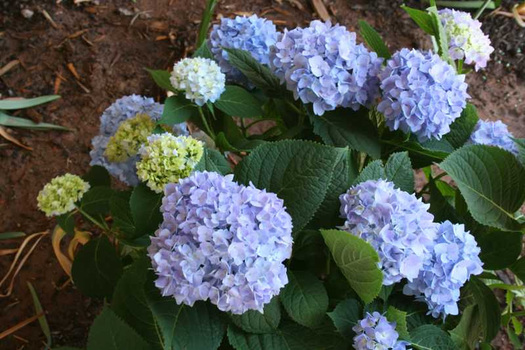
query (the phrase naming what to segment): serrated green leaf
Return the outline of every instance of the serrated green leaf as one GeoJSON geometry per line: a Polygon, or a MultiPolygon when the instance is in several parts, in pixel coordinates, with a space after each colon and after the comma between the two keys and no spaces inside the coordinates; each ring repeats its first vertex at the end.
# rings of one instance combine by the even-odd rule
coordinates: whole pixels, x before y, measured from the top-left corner
{"type": "Polygon", "coordinates": [[[398,309],[390,305],[387,310],[386,315],[387,319],[391,322],[395,322],[396,324],[395,328],[399,335],[401,339],[406,340],[410,340],[410,335],[407,328],[407,312],[398,309]]]}
{"type": "Polygon", "coordinates": [[[260,334],[273,332],[278,328],[281,318],[281,312],[279,298],[275,297],[269,302],[271,303],[265,305],[263,314],[254,310],[250,310],[241,315],[231,315],[231,318],[234,324],[246,332],[260,334]]]}
{"type": "Polygon", "coordinates": [[[286,340],[281,334],[277,333],[255,334],[246,333],[231,325],[227,329],[227,335],[229,342],[234,349],[239,350],[264,350],[268,349],[277,350],[302,350],[298,344],[288,344],[286,340]]]}
{"type": "Polygon", "coordinates": [[[432,18],[427,12],[412,8],[405,6],[401,6],[409,15],[420,28],[428,34],[433,36],[436,34],[434,28],[432,21],[432,18]]]}
{"type": "Polygon", "coordinates": [[[264,144],[258,147],[235,168],[235,179],[246,186],[250,181],[257,187],[277,194],[283,200],[288,212],[292,217],[294,229],[294,233],[299,232],[312,218],[324,199],[331,180],[333,168],[336,162],[337,153],[336,149],[306,141],[294,140],[287,140],[264,144]]]}
{"type": "Polygon", "coordinates": [[[359,21],[360,34],[371,49],[376,52],[378,56],[387,59],[391,57],[389,50],[384,41],[376,30],[364,20],[359,21]]]}
{"type": "Polygon", "coordinates": [[[348,299],[339,303],[332,312],[329,312],[328,315],[332,320],[339,333],[348,339],[352,339],[355,335],[355,333],[352,329],[362,317],[363,310],[361,304],[357,300],[353,299],[348,299]]]}
{"type": "Polygon", "coordinates": [[[250,93],[241,87],[232,85],[227,85],[224,92],[222,93],[220,97],[214,104],[215,107],[232,117],[247,118],[252,118],[259,117],[263,114],[262,107],[262,103],[250,93]]]}
{"type": "Polygon", "coordinates": [[[328,296],[325,288],[323,284],[317,277],[310,273],[305,271],[294,271],[288,270],[288,275],[289,281],[280,294],[281,301],[285,309],[291,318],[296,322],[307,327],[312,328],[320,324],[328,308],[328,296]]]}
{"type": "Polygon", "coordinates": [[[513,139],[518,149],[518,154],[517,156],[521,163],[521,164],[525,166],[525,138],[520,138],[522,139],[513,139]]]}
{"type": "Polygon", "coordinates": [[[163,195],[152,191],[144,184],[142,183],[133,189],[130,199],[129,206],[130,204],[131,213],[136,229],[136,237],[151,234],[157,229],[162,219],[162,215],[160,211],[160,207],[163,195]]]}
{"type": "Polygon", "coordinates": [[[321,234],[318,230],[303,230],[294,238],[293,249],[292,257],[295,259],[306,261],[320,261],[326,257],[323,250],[318,248],[324,246],[324,241],[321,234]]]}
{"type": "Polygon", "coordinates": [[[101,314],[97,316],[93,324],[90,329],[87,346],[87,350],[120,350],[124,349],[129,350],[148,350],[152,348],[128,325],[122,320],[109,308],[104,308],[101,314]]]}
{"type": "Polygon", "coordinates": [[[190,101],[185,98],[182,94],[177,94],[167,98],[165,102],[163,111],[161,119],[157,122],[160,124],[165,124],[171,126],[185,122],[193,116],[198,116],[198,110],[196,106],[190,101]]]}
{"type": "Polygon", "coordinates": [[[409,193],[414,193],[414,174],[408,152],[400,152],[398,153],[393,153],[388,159],[385,166],[385,174],[388,180],[394,183],[396,187],[400,189],[409,193]]]}
{"type": "Polygon", "coordinates": [[[263,65],[253,58],[249,52],[237,49],[227,48],[223,49],[228,53],[228,58],[230,63],[237,68],[247,77],[250,82],[260,89],[264,91],[271,97],[282,97],[281,91],[283,90],[277,77],[272,73],[268,67],[263,65]]]}
{"type": "Polygon", "coordinates": [[[193,54],[192,57],[199,57],[203,58],[214,59],[213,54],[210,50],[208,46],[207,42],[203,42],[193,54]]]}
{"type": "Polygon", "coordinates": [[[487,228],[486,230],[477,230],[477,232],[472,232],[481,250],[480,257],[484,264],[483,268],[487,270],[498,270],[506,268],[513,264],[517,260],[521,253],[523,235],[519,232],[504,232],[499,230],[495,230],[487,228]]]}
{"type": "Polygon", "coordinates": [[[43,96],[34,98],[28,98],[8,99],[0,100],[0,110],[13,110],[30,108],[36,106],[50,102],[58,99],[62,96],[56,95],[51,95],[47,96],[43,96]]]}
{"type": "Polygon", "coordinates": [[[381,157],[381,144],[379,140],[378,133],[374,126],[368,117],[368,111],[362,109],[356,112],[346,109],[338,109],[334,111],[327,112],[321,116],[310,114],[310,120],[313,126],[313,131],[322,138],[324,142],[328,145],[339,147],[345,147],[366,153],[375,159],[381,157]]]}
{"type": "Polygon", "coordinates": [[[522,257],[517,261],[510,267],[511,271],[523,282],[525,282],[525,257],[522,257]]]}
{"type": "Polygon", "coordinates": [[[464,295],[471,295],[473,299],[473,303],[479,311],[479,316],[478,320],[481,326],[481,334],[484,341],[489,342],[496,336],[499,330],[500,326],[501,312],[499,308],[499,304],[492,290],[479,279],[473,275],[465,288],[464,295]]]}
{"type": "Polygon", "coordinates": [[[28,119],[17,117],[11,116],[4,113],[0,110],[0,126],[13,127],[24,128],[34,130],[54,130],[69,131],[68,128],[53,124],[46,123],[40,122],[42,123],[36,123],[28,119]]]}
{"type": "Polygon", "coordinates": [[[474,349],[480,341],[481,323],[479,316],[479,310],[476,305],[468,305],[463,311],[460,322],[453,330],[449,331],[452,339],[456,346],[456,349],[467,350],[474,349]]]}
{"type": "Polygon", "coordinates": [[[195,171],[205,171],[216,172],[220,174],[224,175],[228,174],[232,172],[231,166],[221,153],[214,149],[204,148],[203,156],[199,162],[195,167],[195,171]]]}
{"type": "Polygon", "coordinates": [[[433,325],[424,325],[417,328],[410,332],[411,343],[421,350],[457,350],[456,346],[449,335],[444,331],[438,327],[433,325]]]}
{"type": "Polygon", "coordinates": [[[108,172],[104,167],[97,165],[92,166],[86,174],[82,176],[83,180],[87,181],[91,187],[103,186],[110,187],[111,185],[111,178],[108,172]]]}
{"type": "Polygon", "coordinates": [[[117,192],[110,200],[110,210],[113,221],[112,230],[118,232],[120,238],[131,239],[135,238],[137,236],[136,231],[137,233],[134,220],[131,212],[130,203],[131,192],[127,191],[125,192],[117,192]]]}
{"type": "Polygon", "coordinates": [[[379,261],[379,256],[372,246],[363,240],[346,232],[337,230],[321,230],[325,242],[332,254],[333,259],[353,289],[365,303],[369,303],[378,296],[381,289],[383,278],[383,274],[377,265],[379,261]]]}
{"type": "Polygon", "coordinates": [[[114,192],[110,187],[104,186],[97,186],[89,189],[83,196],[80,202],[80,208],[82,212],[86,213],[91,216],[99,218],[103,217],[109,213],[109,201],[112,196],[114,192]]]}
{"type": "Polygon", "coordinates": [[[438,188],[434,179],[430,178],[429,182],[430,198],[430,205],[429,212],[433,214],[436,222],[442,222],[448,220],[454,223],[459,223],[459,219],[453,206],[446,199],[438,188]]]}
{"type": "Polygon", "coordinates": [[[73,212],[66,213],[56,217],[57,224],[64,230],[67,234],[74,235],[75,221],[75,211],[71,211],[73,212]]]}
{"type": "Polygon", "coordinates": [[[469,103],[467,105],[463,110],[460,117],[453,122],[450,127],[450,132],[444,136],[444,139],[448,141],[455,149],[459,148],[465,144],[469,139],[479,119],[477,112],[476,107],[469,103]]]}
{"type": "Polygon", "coordinates": [[[177,92],[171,83],[170,80],[171,75],[169,74],[171,73],[166,70],[156,70],[145,68],[145,69],[150,75],[154,81],[158,86],[164,90],[169,91],[176,93],[178,93],[177,92]]]}
{"type": "Polygon", "coordinates": [[[72,279],[77,288],[84,294],[91,297],[104,298],[109,298],[113,294],[113,290],[118,280],[122,274],[123,268],[119,257],[116,252],[115,247],[113,247],[106,236],[100,236],[89,241],[88,243],[81,247],[74,259],[72,267],[72,279]]]}
{"type": "Polygon", "coordinates": [[[482,224],[499,228],[506,231],[513,231],[520,230],[521,226],[514,218],[514,212],[518,210],[525,200],[525,169],[512,154],[499,148],[481,145],[470,145],[457,150],[441,163],[440,167],[448,173],[458,186],[468,206],[469,211],[474,219],[482,224]]]}
{"type": "Polygon", "coordinates": [[[376,160],[369,163],[361,172],[355,181],[354,180],[354,185],[370,180],[386,179],[386,174],[381,160],[376,160]]]}

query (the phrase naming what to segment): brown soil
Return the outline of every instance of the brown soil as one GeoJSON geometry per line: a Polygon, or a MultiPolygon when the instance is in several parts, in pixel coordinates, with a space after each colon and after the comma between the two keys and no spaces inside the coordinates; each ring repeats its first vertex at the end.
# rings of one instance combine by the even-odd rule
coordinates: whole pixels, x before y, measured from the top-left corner
{"type": "MultiPolygon", "coordinates": [[[[78,6],[69,0],[57,5],[55,0],[4,1],[0,5],[0,67],[15,59],[21,63],[0,77],[1,97],[18,96],[30,97],[54,93],[56,79],[62,79],[59,91],[62,99],[24,116],[66,126],[72,132],[41,132],[10,130],[13,136],[34,150],[28,152],[0,138],[0,231],[23,231],[29,234],[49,229],[55,224],[37,210],[35,200],[37,193],[49,179],[65,172],[81,174],[88,169],[90,140],[97,133],[100,113],[118,97],[134,93],[160,98],[161,94],[143,68],[167,68],[192,48],[205,0],[129,0],[85,2],[78,6]],[[20,14],[23,8],[34,10],[33,18],[27,19],[20,14]],[[42,15],[41,10],[46,10],[54,21],[56,28],[42,15]],[[80,78],[78,83],[67,64],[73,64],[80,78]]],[[[35,314],[26,281],[34,285],[47,316],[53,336],[54,346],[64,344],[81,346],[85,344],[88,328],[102,303],[84,297],[70,284],[60,288],[68,278],[58,264],[51,247],[50,239],[46,236],[17,276],[12,296],[0,300],[0,333],[35,314]]],[[[525,116],[519,112],[525,110],[525,83],[515,73],[521,61],[505,61],[505,56],[499,55],[486,71],[470,76],[470,93],[483,118],[500,118],[507,122],[517,137],[525,137],[525,116]]],[[[333,21],[346,25],[352,30],[356,30],[358,19],[366,19],[380,31],[392,49],[404,47],[429,47],[428,40],[399,8],[402,2],[386,0],[371,1],[325,0],[333,21]]],[[[302,26],[317,15],[307,0],[222,0],[216,12],[224,17],[246,12],[261,14],[287,27],[302,26]]],[[[0,340],[0,349],[41,349],[45,338],[36,321],[6,339],[0,340]]],[[[496,34],[500,25],[507,29],[511,20],[500,17],[488,29],[496,34]]],[[[14,255],[0,256],[0,276],[6,272],[14,255]]],[[[19,245],[18,241],[0,241],[0,249],[12,248],[19,245]]],[[[513,28],[513,34],[506,34],[506,42],[514,35],[524,35],[525,29],[513,28]]],[[[498,47],[509,52],[512,48],[498,47]]]]}

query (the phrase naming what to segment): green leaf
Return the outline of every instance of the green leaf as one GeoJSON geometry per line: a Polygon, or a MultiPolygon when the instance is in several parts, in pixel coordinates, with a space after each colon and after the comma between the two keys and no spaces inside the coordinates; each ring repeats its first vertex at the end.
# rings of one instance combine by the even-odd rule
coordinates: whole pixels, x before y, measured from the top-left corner
{"type": "Polygon", "coordinates": [[[220,97],[214,104],[215,107],[227,114],[234,117],[247,118],[252,118],[259,117],[263,114],[262,107],[262,103],[250,93],[241,87],[232,85],[227,85],[224,92],[222,93],[220,97]]]}
{"type": "Polygon", "coordinates": [[[517,261],[510,267],[511,271],[523,282],[525,281],[525,257],[522,257],[517,261]]]}
{"type": "Polygon", "coordinates": [[[84,294],[90,297],[105,298],[111,297],[114,288],[123,271],[122,263],[115,249],[111,244],[106,236],[100,236],[89,241],[88,243],[81,247],[74,259],[72,267],[72,278],[75,285],[84,294]]]}
{"type": "Polygon", "coordinates": [[[73,212],[66,213],[56,217],[57,224],[64,230],[67,234],[74,235],[75,221],[75,211],[71,211],[73,212]]]}
{"type": "Polygon", "coordinates": [[[92,166],[86,174],[82,176],[83,180],[87,181],[91,187],[103,186],[110,187],[111,185],[111,178],[108,172],[104,167],[97,165],[92,166]]]}
{"type": "Polygon", "coordinates": [[[434,28],[434,36],[437,43],[439,54],[445,61],[448,61],[454,68],[454,61],[450,59],[448,49],[449,51],[448,39],[447,34],[440,19],[437,8],[438,7],[432,6],[427,9],[432,19],[432,24],[434,28]]]}
{"type": "Polygon", "coordinates": [[[475,220],[482,224],[499,228],[506,231],[520,230],[521,226],[514,218],[514,212],[520,208],[525,199],[525,169],[512,154],[499,148],[481,145],[470,145],[457,150],[441,163],[440,167],[448,173],[457,184],[468,206],[470,212],[475,220]]]}
{"type": "Polygon", "coordinates": [[[216,172],[220,174],[224,175],[228,174],[232,172],[231,166],[221,153],[214,149],[204,148],[204,152],[202,157],[198,164],[195,167],[194,171],[205,171],[216,172]]]}
{"type": "Polygon", "coordinates": [[[410,337],[412,345],[416,346],[422,350],[457,350],[456,346],[450,337],[446,332],[442,330],[438,327],[433,325],[424,325],[417,328],[410,332],[410,337]]]}
{"type": "Polygon", "coordinates": [[[25,128],[35,130],[56,130],[69,131],[69,129],[58,125],[46,123],[36,123],[28,119],[11,116],[4,113],[0,110],[0,125],[8,127],[12,127],[25,128]]]}
{"type": "Polygon", "coordinates": [[[106,307],[99,316],[98,315],[90,329],[87,346],[87,350],[120,350],[124,349],[129,350],[148,350],[152,348],[128,325],[122,320],[110,309],[106,307]]]}
{"type": "Polygon", "coordinates": [[[336,163],[337,155],[336,149],[306,141],[294,140],[286,140],[273,143],[267,143],[258,147],[237,166],[235,170],[236,180],[247,185],[250,181],[257,187],[277,194],[283,200],[288,212],[292,217],[294,229],[294,233],[299,232],[312,218],[324,199],[331,180],[333,168],[336,163]]]}
{"type": "Polygon", "coordinates": [[[219,0],[207,0],[206,7],[203,13],[199,29],[196,46],[199,47],[206,43],[206,39],[214,11],[216,5],[219,0]]]}
{"type": "Polygon", "coordinates": [[[460,322],[454,329],[449,332],[456,346],[456,349],[466,350],[475,349],[480,340],[481,325],[481,321],[479,317],[479,310],[476,305],[468,305],[463,311],[460,322]]]}
{"type": "Polygon", "coordinates": [[[118,192],[111,198],[109,203],[111,215],[113,220],[112,230],[118,232],[120,238],[132,239],[137,237],[135,223],[131,212],[130,203],[131,192],[127,191],[125,192],[118,192]]]}
{"type": "Polygon", "coordinates": [[[166,99],[161,119],[157,122],[160,124],[165,124],[171,126],[182,123],[186,121],[192,117],[198,115],[198,110],[196,106],[190,101],[185,98],[183,94],[178,94],[169,97],[166,99]]]}
{"type": "Polygon", "coordinates": [[[145,68],[145,69],[150,75],[154,81],[158,86],[164,90],[169,91],[176,93],[177,93],[170,81],[171,73],[166,70],[156,70],[145,68]]]}
{"type": "Polygon", "coordinates": [[[323,202],[316,213],[313,222],[318,227],[324,228],[333,227],[334,223],[340,221],[340,203],[339,196],[347,191],[358,176],[358,166],[353,156],[353,151],[346,149],[340,149],[338,153],[338,157],[336,161],[326,196],[323,202]]]}
{"type": "Polygon", "coordinates": [[[338,110],[328,112],[320,116],[310,114],[310,120],[313,125],[313,131],[322,138],[324,142],[328,145],[340,147],[348,147],[355,150],[364,152],[374,158],[379,158],[381,155],[381,145],[377,131],[368,117],[368,113],[365,109],[355,112],[346,109],[336,109],[338,110]]]}
{"type": "Polygon", "coordinates": [[[479,316],[477,318],[481,326],[481,332],[484,341],[489,342],[496,336],[499,330],[500,326],[501,312],[499,308],[499,304],[492,290],[479,279],[473,276],[465,287],[465,295],[471,295],[473,299],[473,305],[475,305],[479,312],[479,316]]]}
{"type": "Polygon", "coordinates": [[[328,313],[328,315],[332,320],[339,333],[345,337],[351,339],[355,336],[355,332],[352,329],[362,317],[363,310],[361,304],[357,300],[353,299],[346,299],[338,304],[333,311],[328,313]]]}
{"type": "Polygon", "coordinates": [[[43,313],[43,315],[38,318],[39,323],[42,331],[46,337],[46,345],[49,349],[52,345],[52,339],[50,329],[43,309],[37,294],[32,284],[28,280],[27,283],[33,302],[35,309],[35,313],[38,314],[43,313]]]}
{"type": "Polygon", "coordinates": [[[310,273],[305,271],[294,271],[288,270],[288,274],[289,282],[280,293],[280,297],[284,307],[287,312],[294,321],[304,326],[311,328],[318,326],[327,311],[328,305],[328,296],[325,288],[323,284],[317,277],[310,273]]]}
{"type": "Polygon", "coordinates": [[[359,20],[360,33],[370,48],[378,54],[378,56],[387,59],[391,57],[389,50],[384,41],[376,30],[365,21],[363,20],[359,20]]]}
{"type": "Polygon", "coordinates": [[[150,272],[151,266],[148,258],[144,256],[133,264],[124,274],[117,284],[113,298],[112,309],[127,322],[155,349],[182,349],[193,350],[208,349],[212,350],[218,348],[224,335],[225,327],[221,319],[219,312],[216,307],[204,302],[196,302],[192,308],[185,305],[177,305],[175,300],[171,297],[162,297],[158,289],[153,282],[155,276],[150,272]]]}
{"type": "Polygon", "coordinates": [[[335,262],[353,289],[365,303],[369,303],[378,296],[382,286],[383,274],[377,265],[379,261],[379,256],[372,246],[363,240],[346,232],[337,230],[321,230],[325,242],[331,252],[335,262]]]}
{"type": "Polygon", "coordinates": [[[26,236],[27,235],[23,232],[4,232],[0,233],[0,241],[3,240],[14,239],[26,236]]]}
{"type": "Polygon", "coordinates": [[[227,52],[229,61],[232,65],[240,70],[248,79],[254,85],[265,92],[271,97],[282,97],[281,91],[283,90],[277,77],[272,73],[268,67],[261,64],[251,56],[249,52],[237,49],[227,48],[223,48],[227,52]]]}
{"type": "Polygon", "coordinates": [[[517,156],[521,163],[525,166],[525,138],[517,139],[516,138],[512,140],[514,140],[516,145],[518,149],[518,156],[517,156]]]}
{"type": "Polygon", "coordinates": [[[395,328],[399,335],[401,339],[406,340],[410,340],[410,335],[407,328],[407,312],[398,309],[392,306],[389,306],[386,315],[388,321],[397,323],[395,328]]]}
{"type": "Polygon", "coordinates": [[[192,57],[199,57],[203,58],[214,59],[213,54],[210,50],[208,46],[207,42],[203,42],[193,54],[192,57]]]}
{"type": "Polygon", "coordinates": [[[142,183],[133,189],[130,199],[129,206],[130,204],[131,213],[136,229],[136,237],[151,234],[157,229],[162,219],[162,214],[160,211],[160,207],[163,195],[154,192],[148,188],[145,184],[142,183]]]}
{"type": "Polygon", "coordinates": [[[479,119],[477,112],[476,107],[469,103],[463,110],[460,117],[453,122],[450,127],[450,132],[444,136],[445,141],[446,140],[456,149],[464,145],[469,139],[479,119]]]}
{"type": "Polygon", "coordinates": [[[251,333],[263,334],[264,333],[270,333],[274,331],[278,328],[281,318],[281,311],[278,297],[274,297],[269,304],[265,305],[263,314],[254,310],[250,310],[241,315],[231,315],[232,322],[244,331],[251,333]]]}
{"type": "Polygon", "coordinates": [[[430,205],[429,212],[434,215],[434,221],[438,222],[442,222],[448,220],[454,223],[460,223],[456,213],[455,209],[443,195],[439,189],[435,180],[431,176],[429,181],[430,199],[430,205]]]}
{"type": "Polygon", "coordinates": [[[376,160],[369,163],[361,172],[357,178],[354,182],[354,185],[370,180],[386,179],[386,173],[381,160],[376,160]]]}
{"type": "Polygon", "coordinates": [[[519,232],[504,232],[499,230],[487,229],[474,233],[476,241],[481,250],[480,258],[484,264],[483,268],[487,270],[499,270],[510,266],[516,261],[521,253],[523,235],[519,232]]]}
{"type": "Polygon", "coordinates": [[[50,102],[58,99],[61,97],[58,95],[50,95],[48,96],[44,96],[33,98],[8,99],[0,100],[0,110],[13,110],[30,108],[36,106],[50,102]]]}
{"type": "Polygon", "coordinates": [[[231,325],[227,329],[227,335],[229,342],[234,349],[239,350],[264,350],[268,349],[277,350],[302,350],[299,344],[288,344],[288,343],[282,334],[277,333],[255,334],[246,333],[231,325]]]}
{"type": "Polygon", "coordinates": [[[298,233],[294,239],[292,256],[295,259],[306,261],[317,261],[326,258],[323,250],[318,248],[324,245],[324,241],[321,234],[318,230],[305,230],[298,233]]]}
{"type": "Polygon", "coordinates": [[[403,8],[420,28],[428,34],[434,36],[435,34],[434,26],[432,21],[432,17],[427,12],[408,7],[404,5],[400,7],[403,8]]]}
{"type": "Polygon", "coordinates": [[[414,174],[408,152],[400,152],[398,153],[393,153],[389,158],[385,166],[385,173],[388,180],[392,182],[400,189],[409,193],[414,193],[414,174]]]}
{"type": "Polygon", "coordinates": [[[112,196],[114,192],[110,187],[104,186],[97,186],[89,189],[83,196],[80,202],[80,209],[85,213],[91,216],[102,217],[109,213],[109,201],[112,196]]]}

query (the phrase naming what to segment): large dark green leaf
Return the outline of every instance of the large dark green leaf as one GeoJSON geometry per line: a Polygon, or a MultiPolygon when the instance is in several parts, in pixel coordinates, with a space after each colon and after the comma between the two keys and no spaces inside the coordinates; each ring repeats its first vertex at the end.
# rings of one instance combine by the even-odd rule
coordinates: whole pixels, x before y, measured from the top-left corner
{"type": "Polygon", "coordinates": [[[485,342],[490,342],[496,336],[499,330],[500,326],[501,312],[499,308],[499,304],[492,290],[479,279],[475,277],[471,277],[471,279],[466,286],[464,293],[465,294],[464,298],[468,299],[470,295],[473,299],[472,304],[475,305],[479,312],[479,316],[478,320],[481,326],[481,334],[485,342]]]}
{"type": "Polygon", "coordinates": [[[221,153],[214,149],[204,148],[203,156],[199,162],[195,167],[195,171],[205,171],[216,172],[220,174],[225,175],[232,172],[232,170],[230,165],[226,159],[221,153]]]}
{"type": "Polygon", "coordinates": [[[508,231],[515,231],[523,227],[514,219],[514,212],[520,208],[525,199],[525,169],[512,154],[500,148],[481,145],[470,145],[457,150],[441,163],[440,167],[448,173],[457,184],[468,206],[469,211],[474,219],[482,224],[499,228],[508,231]]]}
{"type": "Polygon", "coordinates": [[[354,186],[362,182],[365,182],[369,180],[373,180],[386,179],[386,174],[381,160],[376,160],[369,163],[361,172],[357,178],[354,182],[354,186]]]}
{"type": "Polygon", "coordinates": [[[438,327],[433,325],[424,325],[415,329],[410,332],[411,340],[412,344],[418,347],[418,349],[425,350],[457,350],[456,346],[448,334],[444,331],[438,327]]]}
{"type": "Polygon", "coordinates": [[[162,215],[160,211],[160,207],[163,195],[156,193],[151,190],[144,184],[139,184],[133,191],[130,198],[130,205],[131,213],[136,229],[136,237],[148,234],[148,235],[153,233],[158,227],[162,219],[162,215]]]}
{"type": "Polygon", "coordinates": [[[259,117],[263,114],[261,102],[246,90],[241,87],[232,85],[227,85],[224,92],[222,93],[220,97],[213,105],[230,116],[244,118],[250,118],[259,117]]]}
{"type": "Polygon", "coordinates": [[[409,193],[414,193],[414,174],[408,152],[400,152],[398,153],[393,153],[389,158],[385,166],[385,174],[388,180],[394,183],[396,187],[400,189],[409,193]]]}
{"type": "Polygon", "coordinates": [[[91,187],[103,186],[110,187],[111,185],[111,178],[108,172],[104,167],[98,165],[94,165],[89,170],[82,178],[89,183],[91,187]]]}
{"type": "Polygon", "coordinates": [[[163,89],[163,90],[170,91],[175,93],[177,92],[174,88],[170,81],[170,72],[169,72],[165,70],[157,70],[149,69],[145,68],[145,69],[151,76],[157,85],[163,89]]]}
{"type": "Polygon", "coordinates": [[[186,99],[182,93],[181,93],[168,97],[165,102],[162,116],[158,123],[162,124],[166,124],[171,126],[175,124],[179,124],[185,122],[193,116],[198,116],[198,110],[196,106],[190,101],[186,99]]]}
{"type": "Polygon", "coordinates": [[[132,239],[137,236],[135,224],[133,217],[131,212],[130,203],[131,192],[128,191],[124,192],[116,192],[110,200],[110,210],[112,217],[113,221],[112,230],[117,232],[120,236],[119,237],[127,239],[132,239]]]}
{"type": "Polygon", "coordinates": [[[459,223],[459,219],[453,206],[449,203],[445,197],[436,185],[436,181],[431,177],[429,181],[430,199],[430,205],[429,212],[433,214],[436,222],[442,222],[448,220],[454,223],[459,223]]]}
{"type": "Polygon", "coordinates": [[[103,298],[107,298],[111,297],[114,288],[123,271],[122,263],[115,249],[106,236],[101,236],[93,239],[80,248],[73,262],[72,269],[72,279],[77,288],[84,294],[91,297],[103,298]]]}
{"type": "Polygon", "coordinates": [[[476,108],[472,104],[468,104],[462,112],[460,117],[453,122],[450,127],[450,132],[443,137],[455,148],[458,148],[464,145],[469,139],[479,119],[476,108]]]}
{"type": "Polygon", "coordinates": [[[379,261],[379,256],[372,246],[363,240],[346,232],[337,230],[321,230],[325,242],[331,252],[335,262],[354,290],[365,303],[369,303],[378,296],[381,289],[383,278],[383,274],[377,265],[379,261]]]}
{"type": "Polygon", "coordinates": [[[354,337],[355,333],[352,329],[363,316],[362,313],[362,306],[357,300],[353,299],[348,299],[339,303],[332,312],[329,312],[328,315],[332,320],[339,333],[346,337],[350,339],[354,337]]]}
{"type": "Polygon", "coordinates": [[[398,309],[390,305],[386,314],[388,321],[396,323],[396,329],[401,339],[407,340],[411,339],[407,327],[407,312],[398,309]]]}
{"type": "Polygon", "coordinates": [[[281,318],[281,311],[279,298],[275,296],[269,304],[265,305],[263,314],[254,310],[250,310],[241,315],[231,315],[231,318],[234,324],[246,332],[253,333],[270,333],[276,330],[279,325],[281,318]]]}
{"type": "Polygon", "coordinates": [[[312,328],[320,324],[327,311],[328,305],[328,295],[322,282],[317,277],[310,273],[305,271],[295,271],[293,272],[289,270],[288,273],[289,282],[281,292],[280,297],[285,309],[292,319],[301,325],[312,328]]]}
{"type": "Polygon", "coordinates": [[[522,281],[525,281],[525,257],[522,257],[517,261],[510,267],[511,271],[522,281]]]}
{"type": "Polygon", "coordinates": [[[109,213],[109,203],[110,199],[113,195],[113,191],[110,187],[104,186],[97,186],[89,189],[83,196],[81,200],[80,205],[81,210],[91,216],[99,218],[103,217],[109,213]]]}
{"type": "Polygon", "coordinates": [[[246,184],[252,182],[258,188],[276,193],[279,198],[283,199],[288,212],[292,216],[294,232],[299,232],[312,218],[324,199],[331,180],[333,168],[336,163],[338,153],[336,149],[306,141],[292,140],[288,140],[272,143],[267,143],[258,147],[237,166],[235,170],[236,179],[241,183],[246,184]]]}
{"type": "Polygon", "coordinates": [[[109,308],[104,308],[102,312],[95,320],[90,329],[87,346],[87,350],[120,350],[124,349],[129,350],[147,350],[151,348],[133,329],[122,320],[109,308]]]}
{"type": "Polygon", "coordinates": [[[454,329],[449,332],[456,346],[455,349],[468,350],[475,349],[480,340],[480,335],[482,327],[482,322],[480,318],[480,313],[478,307],[475,305],[468,305],[463,311],[460,322],[454,329]]]}
{"type": "Polygon", "coordinates": [[[475,238],[481,250],[480,258],[484,264],[483,268],[489,270],[497,270],[507,268],[516,261],[521,253],[523,235],[519,232],[506,232],[487,228],[487,229],[474,232],[475,238]]]}

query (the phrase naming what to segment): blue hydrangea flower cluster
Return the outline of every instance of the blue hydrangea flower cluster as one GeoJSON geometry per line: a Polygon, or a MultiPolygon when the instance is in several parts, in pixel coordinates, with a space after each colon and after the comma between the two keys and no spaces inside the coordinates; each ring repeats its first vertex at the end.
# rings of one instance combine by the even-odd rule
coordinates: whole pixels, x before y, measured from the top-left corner
{"type": "Polygon", "coordinates": [[[428,212],[429,205],[424,203],[413,195],[395,188],[393,183],[383,180],[369,180],[350,188],[347,193],[340,196],[341,208],[341,216],[346,220],[342,228],[352,234],[357,236],[370,243],[378,253],[380,258],[380,266],[384,274],[383,285],[390,285],[398,282],[407,277],[409,281],[418,277],[421,268],[430,255],[436,232],[436,226],[433,222],[434,216],[428,212]]]}
{"type": "MultiPolygon", "coordinates": [[[[92,149],[90,152],[91,160],[90,165],[99,165],[105,167],[109,173],[123,182],[131,186],[136,186],[139,182],[136,172],[136,163],[139,159],[138,155],[131,157],[125,161],[121,162],[110,162],[105,155],[106,149],[111,137],[117,132],[121,123],[140,114],[145,114],[155,121],[159,120],[162,114],[163,109],[163,105],[157,103],[151,98],[135,95],[129,95],[116,100],[114,103],[105,110],[100,118],[100,127],[99,134],[92,139],[92,149]]],[[[185,124],[180,124],[173,127],[173,133],[187,135],[188,133],[185,124]]]]}
{"type": "Polygon", "coordinates": [[[281,200],[274,194],[249,186],[240,185],[233,181],[233,175],[224,176],[211,172],[196,172],[190,177],[183,179],[177,184],[170,184],[166,186],[161,208],[164,220],[151,241],[148,252],[158,278],[155,283],[164,296],[174,296],[178,304],[193,305],[196,300],[209,300],[221,310],[241,314],[249,310],[263,311],[264,307],[288,282],[284,260],[290,258],[292,247],[292,221],[281,200]]]}
{"type": "Polygon", "coordinates": [[[439,139],[450,131],[450,126],[454,120],[458,118],[465,107],[468,96],[465,75],[457,75],[453,67],[431,52],[423,52],[416,50],[402,49],[393,55],[380,75],[383,97],[378,106],[378,110],[385,115],[386,125],[392,130],[401,130],[406,133],[413,132],[421,143],[432,138],[439,139]]]}
{"type": "Polygon", "coordinates": [[[208,43],[209,47],[220,67],[222,72],[226,74],[227,79],[241,84],[249,86],[247,79],[240,71],[229,63],[228,54],[223,48],[229,48],[240,49],[249,52],[255,60],[263,64],[269,65],[269,59],[270,47],[276,43],[278,35],[278,31],[272,21],[253,15],[249,17],[238,16],[233,19],[227,18],[222,18],[220,23],[213,26],[208,43]]]}
{"type": "Polygon", "coordinates": [[[404,293],[408,295],[415,295],[417,299],[426,302],[433,317],[459,314],[457,303],[460,297],[460,289],[469,279],[471,275],[477,275],[483,272],[482,263],[479,258],[480,250],[473,236],[465,230],[464,225],[450,223],[446,221],[440,225],[434,245],[431,258],[424,265],[423,269],[417,278],[405,285],[404,293]]]}
{"type": "Polygon", "coordinates": [[[487,121],[479,120],[472,134],[471,134],[469,142],[473,144],[479,144],[483,145],[496,146],[518,155],[518,149],[512,138],[514,137],[511,132],[509,132],[507,125],[500,121],[487,121]]]}
{"type": "Polygon", "coordinates": [[[356,43],[356,34],[348,31],[345,27],[336,24],[332,26],[329,22],[324,23],[316,20],[311,22],[308,28],[296,28],[290,31],[285,31],[271,51],[270,62],[273,71],[294,95],[295,99],[300,99],[304,103],[312,103],[315,115],[321,115],[338,107],[347,107],[357,110],[362,106],[370,106],[378,95],[379,80],[377,76],[381,68],[382,60],[376,53],[368,51],[364,45],[356,43]]]}
{"type": "Polygon", "coordinates": [[[407,349],[408,342],[404,341],[398,341],[399,335],[396,329],[396,322],[388,322],[388,320],[378,312],[373,312],[372,314],[367,313],[366,317],[358,322],[352,329],[356,334],[353,345],[354,349],[359,350],[371,350],[384,349],[403,350],[407,349]]]}
{"type": "Polygon", "coordinates": [[[448,38],[449,44],[449,54],[452,59],[456,60],[463,59],[467,65],[475,65],[475,71],[485,68],[492,52],[494,49],[488,36],[484,34],[481,28],[481,22],[472,18],[471,14],[466,12],[449,9],[443,9],[439,11],[439,16],[448,38]]]}

